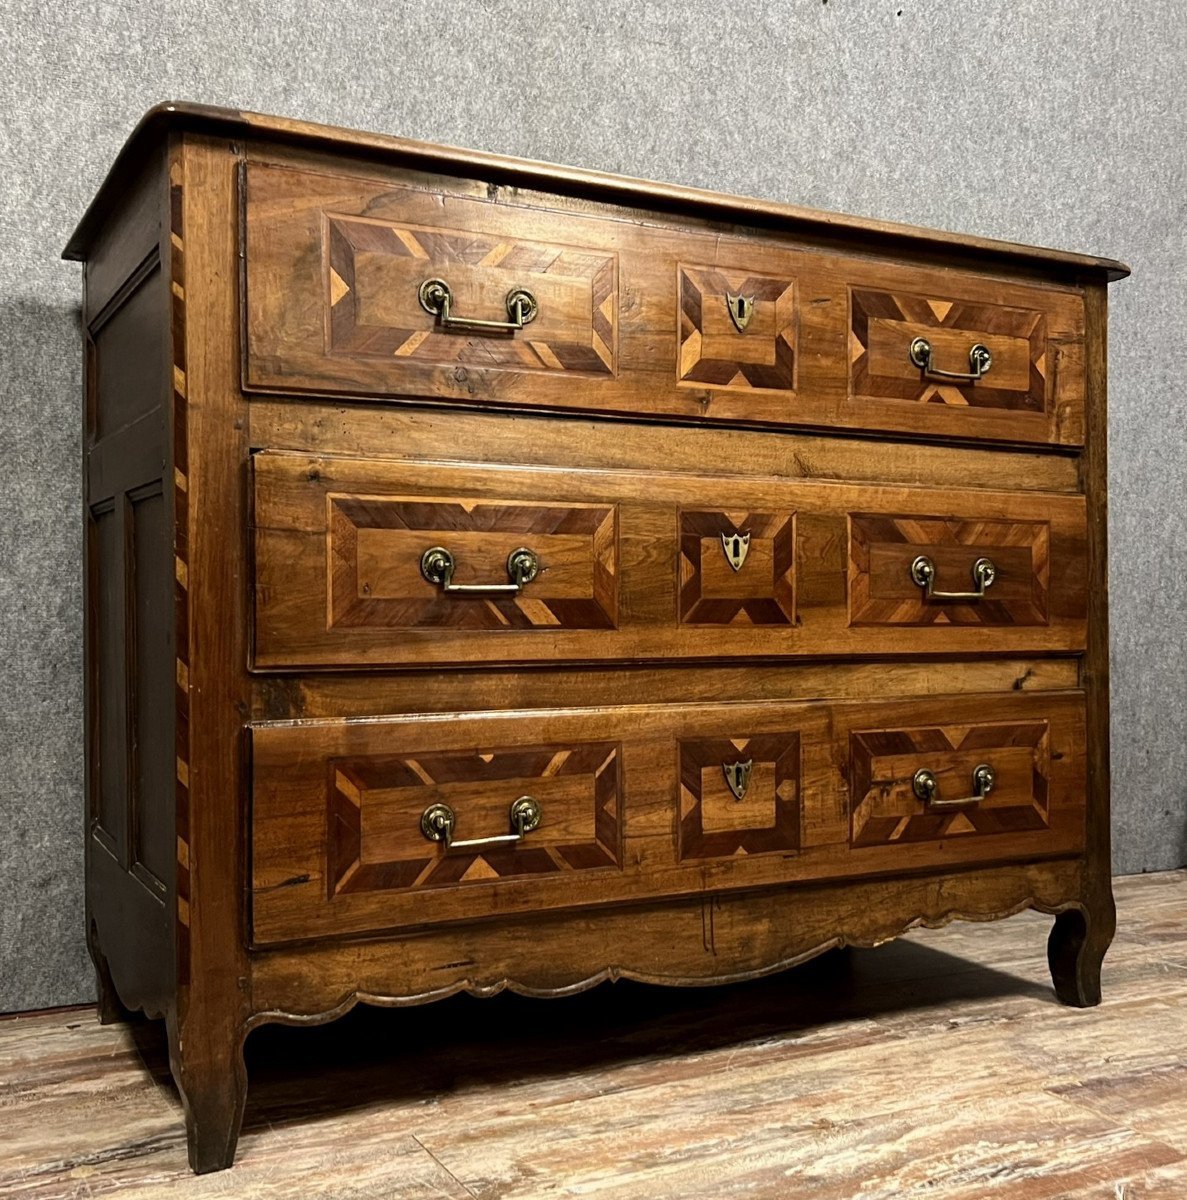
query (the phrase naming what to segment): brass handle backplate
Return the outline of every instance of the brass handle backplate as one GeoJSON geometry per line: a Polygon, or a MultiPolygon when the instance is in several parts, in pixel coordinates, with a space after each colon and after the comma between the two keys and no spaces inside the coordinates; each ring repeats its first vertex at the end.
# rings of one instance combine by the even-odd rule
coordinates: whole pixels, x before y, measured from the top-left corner
{"type": "Polygon", "coordinates": [[[934,585],[936,570],[934,563],[929,557],[921,555],[915,558],[910,567],[911,578],[915,584],[924,589],[924,600],[978,600],[984,598],[987,590],[995,581],[997,573],[995,565],[990,559],[983,557],[977,559],[972,566],[972,577],[977,590],[966,592],[947,592],[935,590],[934,585]]]}
{"type": "Polygon", "coordinates": [[[940,369],[934,366],[932,360],[932,346],[926,338],[916,337],[909,346],[909,358],[912,364],[920,369],[924,375],[934,378],[967,382],[973,382],[982,378],[992,367],[992,354],[983,343],[976,343],[969,349],[969,362],[970,370],[966,372],[956,372],[940,369]]]}
{"type": "Polygon", "coordinates": [[[525,547],[518,548],[509,555],[506,568],[511,582],[504,584],[454,584],[452,578],[457,564],[452,553],[444,547],[434,546],[424,551],[421,560],[421,573],[427,581],[441,586],[442,592],[448,594],[490,595],[516,595],[537,577],[539,570],[539,559],[535,552],[525,547]]]}
{"type": "Polygon", "coordinates": [[[996,772],[989,764],[981,763],[974,768],[972,776],[974,794],[964,798],[942,799],[938,796],[939,786],[935,775],[929,770],[922,768],[915,773],[912,783],[914,795],[930,809],[935,810],[957,809],[977,804],[990,793],[996,783],[996,772]]]}
{"type": "Polygon", "coordinates": [[[542,816],[541,806],[533,797],[524,795],[518,798],[511,804],[509,816],[514,833],[459,841],[454,839],[453,835],[456,824],[456,814],[448,804],[436,803],[426,808],[422,814],[420,823],[423,836],[431,842],[443,842],[446,852],[453,850],[490,848],[512,845],[522,840],[526,834],[539,826],[542,816]]]}
{"type": "Polygon", "coordinates": [[[418,296],[422,309],[437,317],[441,329],[487,333],[514,333],[533,321],[538,313],[538,302],[531,292],[521,287],[512,288],[506,295],[507,322],[459,316],[452,314],[453,294],[448,284],[440,279],[432,278],[423,281],[420,286],[418,296]]]}

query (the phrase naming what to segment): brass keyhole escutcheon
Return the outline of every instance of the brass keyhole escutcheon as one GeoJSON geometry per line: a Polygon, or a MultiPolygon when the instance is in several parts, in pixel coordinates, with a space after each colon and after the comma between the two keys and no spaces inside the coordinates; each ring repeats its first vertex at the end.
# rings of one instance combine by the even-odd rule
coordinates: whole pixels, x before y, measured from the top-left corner
{"type": "Polygon", "coordinates": [[[753,760],[748,760],[729,763],[722,763],[722,769],[725,780],[735,800],[741,801],[747,792],[751,777],[753,766],[753,760]]]}
{"type": "Polygon", "coordinates": [[[739,571],[746,560],[750,546],[751,535],[748,531],[744,533],[721,534],[722,549],[727,561],[734,572],[739,571]]]}

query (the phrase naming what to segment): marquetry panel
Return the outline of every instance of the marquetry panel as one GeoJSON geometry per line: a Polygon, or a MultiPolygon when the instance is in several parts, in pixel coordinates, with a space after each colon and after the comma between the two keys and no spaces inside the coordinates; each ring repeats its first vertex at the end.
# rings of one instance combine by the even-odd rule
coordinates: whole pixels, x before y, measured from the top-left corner
{"type": "Polygon", "coordinates": [[[616,508],[579,504],[545,505],[505,500],[496,502],[415,496],[329,495],[330,627],[502,629],[521,628],[611,628],[616,618],[616,508]],[[420,562],[424,550],[439,544],[447,546],[457,562],[454,583],[507,583],[507,556],[526,543],[540,556],[540,575],[517,596],[450,596],[422,576],[420,562]]]}
{"type": "Polygon", "coordinates": [[[1079,288],[1051,283],[1029,284],[946,265],[942,269],[859,252],[826,251],[778,234],[672,219],[639,220],[637,214],[553,195],[494,189],[465,178],[380,176],[253,161],[241,168],[244,351],[243,386],[250,393],[347,395],[403,404],[421,399],[489,408],[623,414],[704,423],[887,431],[925,437],[1073,446],[1083,444],[1085,403],[1084,302],[1079,288]],[[517,332],[469,327],[447,330],[419,304],[419,287],[429,279],[445,280],[453,295],[453,316],[503,322],[510,290],[526,286],[540,302],[536,319],[517,332]],[[925,378],[906,356],[913,336],[928,336],[939,369],[967,370],[969,348],[982,341],[994,355],[991,371],[976,383],[925,378]]]}
{"type": "Polygon", "coordinates": [[[932,295],[853,288],[850,294],[850,382],[853,395],[937,405],[1044,412],[1047,394],[1047,320],[1043,311],[932,295]],[[983,378],[973,382],[945,381],[925,376],[908,358],[909,346],[919,336],[931,342],[934,365],[947,371],[968,372],[970,347],[979,342],[992,353],[993,365],[983,378]]]}
{"type": "Polygon", "coordinates": [[[620,865],[620,761],[617,743],[599,742],[580,745],[442,752],[425,749],[411,754],[375,755],[332,760],[328,765],[328,882],[330,893],[388,891],[474,884],[512,876],[529,876],[620,865]],[[422,812],[431,804],[446,803],[455,811],[458,823],[454,836],[461,840],[509,833],[509,806],[518,796],[530,793],[541,806],[541,822],[520,844],[475,851],[455,851],[423,838],[419,823],[422,812]]]}
{"type": "Polygon", "coordinates": [[[1042,521],[965,520],[921,515],[853,513],[850,517],[849,569],[851,625],[931,626],[935,625],[1030,626],[1048,623],[1048,591],[1050,576],[1050,525],[1042,521]],[[936,566],[935,589],[943,591],[973,590],[972,565],[983,556],[995,564],[996,577],[982,598],[964,601],[928,600],[911,575],[911,564],[920,554],[931,559],[936,566]]]}
{"type": "Polygon", "coordinates": [[[679,515],[680,573],[680,621],[691,625],[792,625],[795,619],[794,567],[795,553],[795,519],[793,513],[682,510],[679,515]],[[736,569],[732,564],[726,546],[735,539],[746,555],[736,569]]]}
{"type": "Polygon", "coordinates": [[[679,301],[679,342],[676,377],[683,384],[749,389],[790,390],[795,388],[796,336],[795,282],[791,279],[747,272],[681,264],[676,272],[679,301]],[[729,313],[729,296],[743,297],[751,311],[744,329],[739,329],[729,313]]]}
{"type": "Polygon", "coordinates": [[[1050,765],[1049,726],[1045,720],[996,724],[956,724],[855,732],[850,735],[851,785],[851,841],[854,846],[872,846],[1046,830],[1050,823],[1048,788],[1050,765]],[[973,771],[980,763],[990,764],[997,776],[989,795],[967,807],[943,811],[931,809],[914,795],[912,783],[915,772],[926,768],[937,777],[940,800],[971,797],[973,771]]]}
{"type": "Polygon", "coordinates": [[[686,739],[679,742],[679,858],[698,859],[797,850],[800,844],[800,736],[797,731],[750,736],[686,739]],[[732,791],[727,781],[726,771],[741,766],[746,773],[741,796],[732,791]]]}
{"type": "Polygon", "coordinates": [[[1082,496],[880,486],[672,471],[585,470],[350,457],[316,457],[269,451],[253,456],[255,612],[254,665],[263,669],[587,661],[610,662],[811,656],[850,657],[1077,651],[1083,646],[1087,607],[1084,506],[1082,496]],[[422,556],[433,547],[446,548],[456,563],[452,582],[461,587],[508,587],[508,556],[521,547],[538,555],[539,573],[514,593],[447,591],[422,573],[422,556]],[[941,590],[968,589],[977,556],[990,556],[999,573],[983,600],[926,600],[909,571],[921,551],[933,559],[941,590]]]}
{"type": "Polygon", "coordinates": [[[329,351],[436,364],[476,364],[534,371],[614,373],[616,330],[616,255],[514,237],[327,213],[325,243],[329,351]],[[418,289],[423,279],[443,277],[452,290],[454,314],[506,321],[505,297],[512,288],[527,287],[540,303],[538,316],[517,336],[444,331],[418,301],[418,289]]]}
{"type": "Polygon", "coordinates": [[[634,678],[597,697],[579,681],[566,683],[538,708],[528,693],[477,673],[461,711],[438,705],[430,676],[407,677],[395,715],[261,722],[250,728],[252,931],[259,945],[524,913],[646,901],[658,898],[1075,851],[1083,846],[1084,758],[1083,698],[1078,692],[893,696],[893,677],[879,700],[821,698],[754,700],[711,668],[688,668],[680,694],[701,700],[657,699],[659,685],[634,678]],[[886,819],[917,816],[920,809],[902,790],[921,765],[936,773],[942,799],[960,795],[983,760],[999,773],[976,838],[882,836],[886,819]],[[423,836],[420,821],[429,804],[449,804],[458,841],[509,835],[511,803],[527,794],[540,804],[542,823],[512,847],[456,847],[447,852],[423,836]],[[1042,824],[1017,811],[1035,802],[1047,812],[1042,824]],[[1031,781],[1037,754],[1046,784],[1031,781]],[[862,814],[854,836],[851,810],[862,814]]]}

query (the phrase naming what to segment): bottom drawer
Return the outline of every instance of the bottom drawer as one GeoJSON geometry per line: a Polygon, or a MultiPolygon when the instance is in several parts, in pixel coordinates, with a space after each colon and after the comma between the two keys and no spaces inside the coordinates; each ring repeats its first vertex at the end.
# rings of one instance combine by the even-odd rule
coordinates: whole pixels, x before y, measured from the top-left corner
{"type": "Polygon", "coordinates": [[[1083,850],[1085,793],[1084,704],[1081,693],[925,697],[898,701],[670,705],[266,723],[252,725],[252,940],[263,944],[703,892],[1071,854],[1083,850]]]}

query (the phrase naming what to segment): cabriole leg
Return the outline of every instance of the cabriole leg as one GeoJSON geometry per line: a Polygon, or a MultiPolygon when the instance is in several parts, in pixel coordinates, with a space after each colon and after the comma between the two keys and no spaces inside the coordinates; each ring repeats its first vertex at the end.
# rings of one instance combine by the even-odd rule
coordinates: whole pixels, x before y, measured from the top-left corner
{"type": "Polygon", "coordinates": [[[1048,959],[1056,994],[1063,1004],[1078,1007],[1091,1007],[1099,1004],[1101,999],[1101,970],[1104,956],[1111,942],[1115,925],[1115,916],[1112,912],[1097,914],[1074,909],[1057,915],[1048,943],[1048,959]]]}

